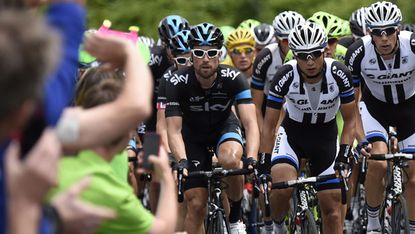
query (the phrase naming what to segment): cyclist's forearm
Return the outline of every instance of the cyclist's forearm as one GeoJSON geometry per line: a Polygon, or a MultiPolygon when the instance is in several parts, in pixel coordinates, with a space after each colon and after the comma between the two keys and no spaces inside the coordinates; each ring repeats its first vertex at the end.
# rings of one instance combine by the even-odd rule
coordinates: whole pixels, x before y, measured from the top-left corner
{"type": "Polygon", "coordinates": [[[171,152],[173,154],[177,161],[179,161],[182,159],[186,159],[186,153],[184,144],[182,136],[183,135],[179,132],[175,132],[175,133],[169,131],[169,129],[167,133],[168,137],[168,140],[171,152]]]}
{"type": "Polygon", "coordinates": [[[254,120],[250,120],[245,127],[246,137],[246,150],[247,156],[256,158],[258,154],[259,146],[260,142],[259,141],[260,137],[259,130],[257,124],[258,123],[254,120]]]}

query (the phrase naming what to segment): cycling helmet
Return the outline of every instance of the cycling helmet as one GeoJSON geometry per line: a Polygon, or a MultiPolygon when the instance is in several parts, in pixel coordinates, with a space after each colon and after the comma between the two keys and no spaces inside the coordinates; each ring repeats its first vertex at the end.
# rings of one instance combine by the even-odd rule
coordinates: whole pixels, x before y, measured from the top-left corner
{"type": "Polygon", "coordinates": [[[232,50],[235,47],[241,44],[247,44],[253,47],[255,46],[255,39],[253,35],[250,30],[246,29],[239,28],[235,30],[229,35],[228,40],[225,45],[228,50],[232,50]]]}
{"type": "Polygon", "coordinates": [[[378,2],[374,3],[366,9],[366,13],[365,17],[366,23],[368,28],[381,28],[389,26],[397,26],[401,23],[402,17],[400,9],[394,4],[390,2],[382,1],[383,2],[378,2]]]}
{"type": "Polygon", "coordinates": [[[172,38],[170,41],[169,45],[173,55],[182,54],[186,53],[190,51],[189,41],[190,35],[190,31],[188,30],[182,30],[174,36],[172,38]]]}
{"type": "Polygon", "coordinates": [[[350,26],[350,30],[351,30],[353,34],[359,37],[362,37],[366,35],[366,23],[365,21],[366,9],[365,7],[361,7],[353,12],[349,19],[350,26]]]}
{"type": "Polygon", "coordinates": [[[305,21],[304,17],[300,14],[294,11],[284,11],[277,15],[274,19],[272,24],[275,30],[276,36],[280,38],[281,39],[286,39],[294,27],[299,24],[303,24],[305,21]]]}
{"type": "Polygon", "coordinates": [[[154,39],[150,37],[144,36],[139,36],[138,38],[138,42],[139,41],[144,44],[148,46],[149,47],[153,47],[155,43],[154,39]]]}
{"type": "Polygon", "coordinates": [[[342,21],[338,17],[331,14],[324,12],[320,11],[315,13],[307,20],[309,21],[317,24],[324,28],[327,34],[328,38],[338,38],[342,36],[343,36],[342,27],[342,21]]]}
{"type": "Polygon", "coordinates": [[[161,40],[167,44],[172,37],[179,32],[186,29],[188,30],[189,29],[189,25],[188,21],[184,18],[180,16],[176,15],[169,15],[161,20],[158,27],[158,33],[161,40]]]}
{"type": "Polygon", "coordinates": [[[223,46],[224,40],[223,34],[222,33],[219,28],[218,28],[212,24],[208,23],[205,22],[194,26],[190,29],[191,34],[189,42],[190,48],[194,48],[194,46],[215,46],[219,49],[223,46]]]}
{"type": "Polygon", "coordinates": [[[253,30],[254,27],[259,25],[262,24],[258,21],[254,19],[248,19],[243,21],[242,21],[237,28],[240,28],[249,30],[253,30]]]}
{"type": "Polygon", "coordinates": [[[403,24],[402,26],[402,30],[413,32],[415,32],[415,24],[403,24]]]}
{"type": "Polygon", "coordinates": [[[324,49],[327,45],[328,40],[327,35],[323,27],[315,23],[310,22],[306,22],[306,23],[298,25],[292,30],[288,37],[289,47],[293,52],[306,51],[312,51],[318,49],[324,49]]]}
{"type": "Polygon", "coordinates": [[[341,20],[342,30],[342,36],[347,36],[352,35],[351,28],[350,30],[350,25],[349,21],[338,18],[341,20]]]}
{"type": "Polygon", "coordinates": [[[222,26],[218,28],[221,30],[221,31],[224,37],[225,43],[228,39],[229,34],[235,30],[235,28],[231,26],[222,26]]]}
{"type": "Polygon", "coordinates": [[[264,46],[269,44],[275,41],[274,34],[275,36],[275,31],[273,27],[271,25],[262,23],[264,24],[262,24],[255,27],[254,28],[254,37],[257,45],[264,46]]]}

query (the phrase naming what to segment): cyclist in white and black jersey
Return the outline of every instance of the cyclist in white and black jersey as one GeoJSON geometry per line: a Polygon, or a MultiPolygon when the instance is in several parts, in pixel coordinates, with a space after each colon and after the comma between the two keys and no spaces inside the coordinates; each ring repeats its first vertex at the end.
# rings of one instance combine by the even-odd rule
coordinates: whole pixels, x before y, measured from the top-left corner
{"type": "Polygon", "coordinates": [[[261,130],[263,120],[263,116],[265,112],[265,101],[268,94],[270,83],[278,69],[281,67],[284,62],[284,58],[289,50],[288,43],[288,36],[291,30],[297,25],[305,22],[303,16],[296,12],[292,11],[284,11],[276,16],[273,22],[273,26],[275,30],[275,35],[278,41],[277,43],[273,43],[265,47],[257,56],[254,62],[253,74],[251,81],[251,91],[253,100],[256,108],[258,124],[261,130]]]}
{"type": "MultiPolygon", "coordinates": [[[[345,65],[330,58],[324,58],[324,52],[326,48],[328,39],[323,28],[313,23],[307,22],[295,27],[289,35],[289,45],[296,58],[287,63],[278,70],[272,82],[267,99],[267,107],[261,135],[260,152],[270,157],[272,151],[271,168],[272,181],[276,182],[296,179],[302,157],[309,159],[311,176],[334,174],[335,163],[347,162],[354,136],[355,122],[354,92],[350,72],[345,65]],[[339,108],[344,119],[343,133],[340,140],[341,146],[337,149],[337,127],[335,119],[336,114],[339,108]],[[274,134],[284,100],[285,100],[287,114],[278,130],[277,139],[273,150],[274,134]]],[[[341,210],[339,182],[337,179],[322,183],[317,185],[318,197],[320,202],[323,224],[324,233],[342,233],[344,217],[341,210]]],[[[289,202],[293,189],[273,190],[271,195],[272,216],[276,224],[277,233],[284,233],[284,218],[289,208],[289,202]]],[[[266,170],[267,166],[259,165],[260,174],[267,174],[271,172],[266,170]]]]}
{"type": "MultiPolygon", "coordinates": [[[[406,31],[400,31],[399,26],[402,19],[400,10],[395,4],[388,2],[378,2],[371,5],[366,11],[366,22],[370,35],[363,37],[350,46],[346,56],[346,63],[352,73],[354,83],[358,90],[363,82],[365,89],[362,92],[362,102],[360,102],[360,110],[361,120],[358,121],[357,136],[363,146],[369,145],[370,153],[379,154],[387,153],[388,126],[393,126],[397,128],[400,152],[415,153],[415,49],[415,35],[406,31]]],[[[379,207],[384,198],[384,178],[386,171],[386,162],[379,162],[370,160],[366,177],[366,198],[368,210],[368,231],[375,233],[380,233],[379,212],[379,207]]],[[[409,161],[409,166],[406,170],[409,178],[406,185],[405,194],[408,201],[408,210],[411,232],[415,230],[415,184],[414,163],[409,161]]]]}

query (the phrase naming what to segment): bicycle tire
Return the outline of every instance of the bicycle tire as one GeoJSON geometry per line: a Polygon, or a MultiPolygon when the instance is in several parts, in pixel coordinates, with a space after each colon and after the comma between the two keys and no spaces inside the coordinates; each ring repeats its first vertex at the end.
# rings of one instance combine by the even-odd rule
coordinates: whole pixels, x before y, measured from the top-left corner
{"type": "Polygon", "coordinates": [[[225,222],[224,216],[222,212],[216,212],[216,214],[214,214],[209,222],[208,227],[207,233],[210,234],[218,234],[229,233],[227,229],[226,220],[225,222]]]}
{"type": "Polygon", "coordinates": [[[407,204],[405,199],[403,196],[399,196],[392,204],[392,218],[391,223],[392,233],[395,234],[400,234],[402,230],[404,234],[408,234],[410,233],[409,228],[409,222],[407,208],[407,204]]]}
{"type": "Polygon", "coordinates": [[[300,228],[301,228],[300,232],[299,233],[315,234],[319,233],[317,232],[317,228],[314,217],[312,213],[308,208],[303,215],[304,215],[303,220],[301,220],[300,228]]]}

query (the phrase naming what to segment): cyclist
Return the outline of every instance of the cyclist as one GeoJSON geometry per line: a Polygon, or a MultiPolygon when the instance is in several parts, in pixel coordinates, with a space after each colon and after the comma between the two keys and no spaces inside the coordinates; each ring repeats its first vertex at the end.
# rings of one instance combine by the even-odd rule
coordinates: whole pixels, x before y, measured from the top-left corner
{"type": "Polygon", "coordinates": [[[361,7],[353,12],[349,19],[350,29],[352,33],[352,37],[345,37],[339,40],[339,44],[347,48],[354,42],[358,39],[366,35],[367,35],[368,32],[366,27],[365,16],[366,7],[361,7]]]}
{"type": "Polygon", "coordinates": [[[403,24],[402,26],[402,30],[413,32],[415,32],[415,24],[403,24]]]}
{"type": "Polygon", "coordinates": [[[250,30],[238,28],[228,35],[228,39],[225,45],[227,49],[229,55],[235,68],[243,72],[250,82],[253,70],[253,63],[256,55],[255,50],[255,40],[253,35],[250,30]]]}
{"type": "Polygon", "coordinates": [[[261,25],[255,26],[253,31],[256,44],[255,48],[257,53],[259,53],[264,47],[268,45],[276,42],[275,34],[275,30],[272,25],[271,25],[263,23],[261,25]]]}
{"type": "Polygon", "coordinates": [[[292,11],[284,11],[277,15],[273,21],[273,25],[278,42],[266,46],[257,56],[254,63],[253,73],[251,83],[251,90],[253,101],[256,106],[257,119],[260,130],[262,127],[263,114],[265,113],[265,102],[270,86],[271,81],[277,71],[282,65],[286,55],[289,50],[288,45],[288,36],[291,30],[297,25],[305,22],[303,16],[296,12],[292,11]]]}
{"type": "Polygon", "coordinates": [[[190,30],[182,30],[170,39],[169,47],[175,63],[166,70],[159,83],[157,102],[157,131],[160,135],[163,142],[165,146],[169,149],[168,146],[166,124],[165,114],[166,100],[166,84],[172,75],[172,73],[178,70],[178,69],[182,69],[192,65],[190,47],[188,42],[190,35],[190,30]]]}
{"type": "MultiPolygon", "coordinates": [[[[289,180],[297,178],[300,159],[305,158],[309,159],[311,176],[333,174],[335,162],[346,162],[346,157],[350,152],[350,146],[354,140],[355,116],[354,93],[350,73],[345,65],[330,58],[325,58],[323,54],[326,49],[328,39],[324,29],[316,24],[309,22],[294,27],[289,36],[289,45],[295,56],[295,60],[290,61],[278,70],[272,83],[267,100],[267,107],[261,137],[260,152],[270,155],[272,151],[271,169],[272,181],[276,182],[289,180]],[[339,152],[336,158],[337,148],[337,129],[335,116],[339,108],[345,121],[339,152]],[[277,138],[273,149],[274,132],[279,118],[279,114],[285,99],[287,114],[278,130],[277,138]]],[[[343,218],[341,214],[340,193],[338,180],[334,180],[318,184],[317,189],[323,223],[323,232],[328,233],[342,233],[343,227],[343,218]]],[[[285,232],[284,217],[288,210],[292,189],[272,190],[271,202],[272,208],[272,215],[276,225],[277,233],[285,232]]],[[[261,173],[269,173],[269,171],[261,171],[261,173]]]]}
{"type": "MultiPolygon", "coordinates": [[[[223,36],[220,30],[210,23],[201,23],[191,28],[191,38],[189,42],[192,52],[193,67],[175,71],[167,84],[166,92],[167,96],[166,115],[169,145],[178,162],[178,166],[190,171],[205,170],[211,170],[212,160],[208,147],[214,149],[221,166],[227,169],[234,168],[240,168],[243,148],[239,121],[231,110],[232,105],[236,102],[238,112],[246,133],[246,153],[249,165],[255,164],[259,142],[259,134],[255,116],[255,112],[246,78],[242,72],[225,65],[219,65],[220,49],[223,43],[223,36]]],[[[193,179],[185,182],[185,198],[188,204],[185,228],[188,233],[203,233],[203,221],[205,217],[207,200],[207,180],[193,179]]],[[[235,176],[227,179],[228,188],[227,193],[231,206],[229,218],[231,233],[245,233],[244,224],[239,221],[240,217],[243,182],[243,176],[235,176]]]]}
{"type": "MultiPolygon", "coordinates": [[[[389,2],[375,2],[366,11],[366,19],[369,35],[363,37],[349,47],[345,61],[352,73],[354,83],[358,91],[361,83],[365,87],[362,92],[362,100],[359,104],[361,118],[358,122],[357,137],[363,147],[369,143],[368,151],[377,154],[387,153],[388,126],[394,126],[398,129],[399,149],[403,152],[414,153],[415,133],[414,111],[415,99],[415,78],[413,72],[415,68],[415,36],[412,32],[402,31],[399,28],[402,18],[400,9],[394,4],[389,2]]],[[[379,208],[383,199],[384,189],[384,178],[387,166],[386,162],[369,161],[365,184],[368,218],[368,232],[380,233],[379,208]]],[[[411,232],[415,230],[415,213],[414,200],[415,196],[414,173],[414,163],[409,161],[409,166],[406,171],[408,176],[408,183],[406,183],[405,195],[408,200],[408,210],[411,232]]]]}

